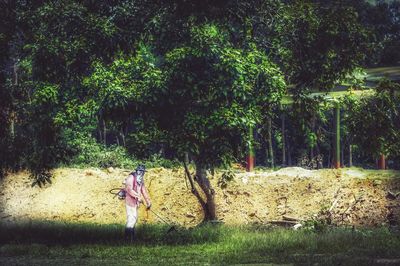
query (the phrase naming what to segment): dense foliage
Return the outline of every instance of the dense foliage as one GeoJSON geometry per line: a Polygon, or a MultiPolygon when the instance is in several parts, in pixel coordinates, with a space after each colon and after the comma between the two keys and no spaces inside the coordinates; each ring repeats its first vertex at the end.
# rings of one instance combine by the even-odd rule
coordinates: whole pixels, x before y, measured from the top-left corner
{"type": "Polygon", "coordinates": [[[352,143],[361,147],[366,154],[371,155],[377,159],[381,154],[388,155],[393,158],[399,158],[400,154],[399,150],[400,136],[400,86],[384,79],[378,86],[374,95],[356,100],[351,100],[347,102],[351,116],[348,117],[347,122],[352,143]]]}
{"type": "Polygon", "coordinates": [[[160,132],[160,139],[164,139],[179,158],[183,158],[184,153],[189,153],[196,165],[197,174],[196,179],[205,193],[211,196],[212,191],[206,175],[202,174],[208,169],[232,162],[237,154],[236,147],[252,140],[248,138],[248,128],[253,127],[262,121],[264,112],[273,104],[277,104],[284,91],[284,79],[277,66],[270,62],[267,56],[252,45],[243,50],[235,48],[230,42],[229,35],[217,23],[190,27],[189,39],[179,47],[167,52],[162,62],[158,62],[146,47],[139,46],[135,55],[116,59],[109,67],[95,63],[93,75],[85,81],[104,99],[99,101],[109,108],[108,113],[118,113],[112,121],[116,122],[120,118],[143,121],[144,128],[139,132],[160,132]]]}

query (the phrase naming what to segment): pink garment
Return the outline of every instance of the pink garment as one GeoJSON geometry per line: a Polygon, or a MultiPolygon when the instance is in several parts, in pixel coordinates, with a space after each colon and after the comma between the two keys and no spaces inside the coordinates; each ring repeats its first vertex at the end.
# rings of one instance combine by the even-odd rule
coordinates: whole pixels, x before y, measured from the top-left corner
{"type": "Polygon", "coordinates": [[[142,185],[138,185],[136,181],[136,177],[131,174],[127,177],[127,178],[125,182],[126,190],[126,195],[125,202],[126,200],[126,205],[133,207],[139,207],[138,200],[141,200],[140,199],[142,195],[145,200],[147,205],[151,204],[149,195],[144,183],[142,181],[142,185]]]}

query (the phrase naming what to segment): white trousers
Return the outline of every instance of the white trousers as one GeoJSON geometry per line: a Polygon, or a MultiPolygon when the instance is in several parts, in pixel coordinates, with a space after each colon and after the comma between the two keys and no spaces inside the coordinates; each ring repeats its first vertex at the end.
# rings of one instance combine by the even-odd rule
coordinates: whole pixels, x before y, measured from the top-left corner
{"type": "Polygon", "coordinates": [[[137,206],[133,207],[128,205],[126,205],[126,209],[127,219],[126,228],[134,228],[135,225],[137,221],[138,217],[138,208],[137,206]]]}

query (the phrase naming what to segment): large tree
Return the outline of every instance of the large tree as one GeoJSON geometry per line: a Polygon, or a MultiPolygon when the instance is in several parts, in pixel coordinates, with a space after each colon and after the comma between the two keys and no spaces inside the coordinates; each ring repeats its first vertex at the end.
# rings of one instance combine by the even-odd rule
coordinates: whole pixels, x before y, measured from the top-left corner
{"type": "Polygon", "coordinates": [[[167,52],[158,63],[163,79],[159,79],[159,70],[146,66],[152,66],[156,61],[139,50],[137,55],[141,60],[130,59],[118,60],[108,68],[104,66],[98,67],[90,79],[95,81],[93,85],[99,89],[111,88],[116,92],[120,87],[125,95],[129,95],[131,102],[143,106],[136,109],[138,113],[145,112],[142,117],[147,117],[144,121],[153,121],[147,125],[163,132],[166,139],[182,159],[187,151],[195,164],[196,173],[194,179],[185,164],[186,171],[192,186],[192,191],[196,196],[204,210],[206,220],[216,219],[216,212],[214,200],[214,191],[207,175],[207,170],[229,163],[234,160],[236,147],[244,142],[251,146],[252,139],[248,134],[248,130],[260,122],[271,105],[278,103],[284,91],[285,86],[282,75],[276,65],[272,63],[264,53],[259,51],[255,45],[251,44],[246,49],[237,49],[231,44],[228,33],[219,24],[205,24],[198,26],[192,26],[187,41],[167,52]],[[119,71],[113,71],[117,62],[119,71]],[[119,84],[131,84],[126,86],[114,86],[119,84]],[[145,72],[137,71],[145,68],[145,72]],[[151,80],[156,82],[142,82],[151,80]]]}

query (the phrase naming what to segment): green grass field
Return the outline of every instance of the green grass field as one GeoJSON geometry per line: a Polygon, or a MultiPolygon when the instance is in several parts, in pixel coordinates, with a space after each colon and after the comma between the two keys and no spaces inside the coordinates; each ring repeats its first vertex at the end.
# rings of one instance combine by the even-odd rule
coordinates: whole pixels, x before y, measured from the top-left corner
{"type": "Polygon", "coordinates": [[[142,225],[137,228],[137,242],[131,245],[124,242],[122,238],[123,227],[118,225],[69,224],[37,222],[23,225],[0,225],[0,265],[40,265],[51,264],[87,265],[154,264],[186,265],[191,264],[256,264],[260,263],[306,265],[318,263],[328,265],[395,265],[400,263],[400,233],[396,230],[390,230],[384,227],[372,229],[326,228],[319,232],[310,229],[294,231],[290,229],[269,228],[261,226],[230,227],[223,225],[206,225],[191,229],[177,228],[169,232],[170,227],[165,225],[142,225]]]}

